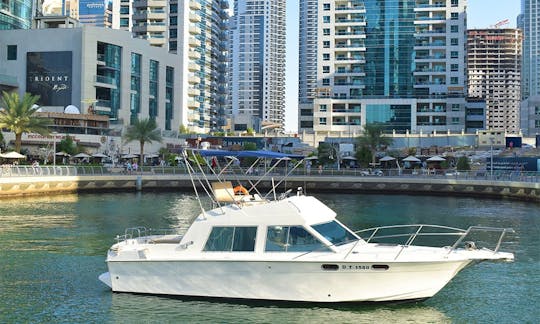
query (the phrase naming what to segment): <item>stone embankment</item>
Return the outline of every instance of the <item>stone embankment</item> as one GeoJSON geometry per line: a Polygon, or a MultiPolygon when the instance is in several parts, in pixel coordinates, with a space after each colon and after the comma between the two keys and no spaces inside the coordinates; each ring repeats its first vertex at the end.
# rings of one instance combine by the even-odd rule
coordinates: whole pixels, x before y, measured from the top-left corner
{"type": "MultiPolygon", "coordinates": [[[[402,176],[396,177],[317,175],[306,176],[296,175],[288,178],[278,186],[277,195],[289,188],[296,192],[298,187],[303,187],[308,193],[321,192],[350,193],[375,193],[433,195],[503,198],[540,202],[540,183],[531,181],[507,181],[450,178],[446,177],[410,177],[402,176]]],[[[131,191],[176,190],[181,191],[192,190],[192,185],[188,175],[182,174],[168,174],[164,175],[148,174],[140,175],[106,175],[50,176],[0,177],[0,197],[11,197],[31,195],[59,194],[69,192],[131,191]]],[[[259,184],[257,188],[268,189],[272,187],[272,180],[269,176],[259,184]]],[[[255,182],[259,177],[241,176],[230,180],[251,180],[255,182]]],[[[273,183],[279,183],[277,177],[273,183]]]]}

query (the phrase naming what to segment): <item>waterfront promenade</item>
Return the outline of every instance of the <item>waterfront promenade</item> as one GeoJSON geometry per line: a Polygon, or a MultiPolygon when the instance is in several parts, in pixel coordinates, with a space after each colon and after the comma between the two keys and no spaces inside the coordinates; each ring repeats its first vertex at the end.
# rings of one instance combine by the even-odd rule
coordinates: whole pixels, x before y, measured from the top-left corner
{"type": "MultiPolygon", "coordinates": [[[[337,170],[325,170],[320,174],[316,171],[309,174],[303,169],[291,174],[278,186],[281,190],[278,194],[290,188],[295,189],[301,187],[308,192],[343,192],[433,195],[445,195],[515,199],[540,202],[540,175],[536,173],[517,173],[511,172],[490,174],[474,172],[457,173],[449,175],[441,174],[398,174],[396,170],[385,171],[385,176],[363,175],[362,170],[352,169],[337,170]]],[[[60,194],[70,192],[122,191],[127,192],[141,190],[177,190],[182,191],[193,190],[189,175],[182,168],[153,167],[145,167],[136,173],[128,174],[121,168],[85,167],[64,166],[50,167],[13,166],[9,168],[3,168],[0,178],[0,198],[32,195],[60,194]]],[[[272,187],[272,182],[279,183],[283,178],[284,171],[265,176],[257,188],[268,189],[272,187]]],[[[261,178],[257,175],[231,175],[230,180],[247,184],[248,180],[254,182],[261,178]]]]}

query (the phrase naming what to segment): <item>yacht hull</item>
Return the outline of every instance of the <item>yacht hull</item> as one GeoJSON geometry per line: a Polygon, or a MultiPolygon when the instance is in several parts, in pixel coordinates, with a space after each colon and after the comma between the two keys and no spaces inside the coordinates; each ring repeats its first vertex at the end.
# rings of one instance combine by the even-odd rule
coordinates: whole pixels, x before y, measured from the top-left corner
{"type": "Polygon", "coordinates": [[[471,262],[470,260],[435,262],[394,262],[380,263],[354,262],[335,262],[323,263],[319,262],[255,261],[146,261],[108,261],[110,286],[114,292],[123,292],[208,297],[313,302],[375,302],[423,299],[431,297],[446,285],[457,273],[471,262]]]}

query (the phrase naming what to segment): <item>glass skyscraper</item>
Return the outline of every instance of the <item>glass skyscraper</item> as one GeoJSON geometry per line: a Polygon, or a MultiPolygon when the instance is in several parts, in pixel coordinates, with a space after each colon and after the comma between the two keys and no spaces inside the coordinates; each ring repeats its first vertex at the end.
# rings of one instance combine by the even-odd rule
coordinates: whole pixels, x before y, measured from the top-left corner
{"type": "Polygon", "coordinates": [[[361,131],[363,125],[376,122],[383,124],[388,131],[404,132],[462,131],[465,124],[465,78],[466,0],[302,0],[300,4],[300,40],[307,40],[308,45],[300,46],[299,59],[300,63],[299,116],[299,130],[348,133],[361,131]],[[316,47],[317,54],[315,60],[308,56],[309,46],[316,47]],[[313,71],[314,66],[316,71],[315,79],[313,71]]]}
{"type": "Polygon", "coordinates": [[[540,73],[540,0],[521,0],[521,13],[518,19],[518,26],[523,32],[522,64],[521,79],[521,95],[522,99],[521,112],[521,127],[524,135],[529,135],[540,134],[540,76],[537,74],[540,73]]]}
{"type": "Polygon", "coordinates": [[[32,22],[32,0],[0,0],[0,30],[15,29],[30,29],[32,22]]]}

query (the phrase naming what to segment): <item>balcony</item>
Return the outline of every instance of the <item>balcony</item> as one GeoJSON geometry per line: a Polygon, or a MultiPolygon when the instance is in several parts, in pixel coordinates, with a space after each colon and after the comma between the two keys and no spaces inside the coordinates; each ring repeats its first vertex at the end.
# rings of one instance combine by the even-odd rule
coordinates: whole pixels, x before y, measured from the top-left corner
{"type": "Polygon", "coordinates": [[[190,75],[188,78],[188,83],[192,84],[196,84],[200,83],[200,79],[199,77],[194,75],[190,75]]]}
{"type": "Polygon", "coordinates": [[[197,48],[201,46],[201,41],[198,40],[193,37],[190,37],[189,39],[189,43],[190,47],[192,47],[197,48]]]}
{"type": "Polygon", "coordinates": [[[98,87],[103,87],[113,89],[117,89],[117,87],[113,78],[111,77],[100,75],[95,75],[94,78],[94,85],[98,87]]]}
{"type": "Polygon", "coordinates": [[[200,71],[200,66],[197,64],[193,63],[189,63],[188,66],[188,70],[191,72],[196,72],[200,71]]]}
{"type": "Polygon", "coordinates": [[[190,59],[197,60],[201,58],[201,57],[200,53],[192,50],[191,50],[189,51],[188,52],[188,56],[190,59]]]}
{"type": "Polygon", "coordinates": [[[188,88],[188,92],[187,90],[189,96],[193,97],[201,95],[200,94],[200,90],[193,88],[188,88]]]}
{"type": "Polygon", "coordinates": [[[188,108],[192,109],[196,109],[200,107],[200,103],[196,101],[192,100],[189,100],[187,103],[188,108]]]}
{"type": "Polygon", "coordinates": [[[193,0],[191,0],[189,3],[189,8],[193,10],[200,10],[201,8],[201,7],[200,3],[197,2],[193,0]]]}
{"type": "Polygon", "coordinates": [[[190,13],[189,16],[189,20],[192,22],[197,23],[201,21],[201,17],[199,15],[190,13]]]}
{"type": "Polygon", "coordinates": [[[197,35],[201,34],[201,29],[199,27],[195,26],[191,25],[193,26],[189,26],[189,33],[192,35],[197,35]]]}
{"type": "Polygon", "coordinates": [[[135,8],[155,7],[166,8],[167,6],[167,0],[141,0],[137,1],[134,1],[132,6],[135,8]]]}

